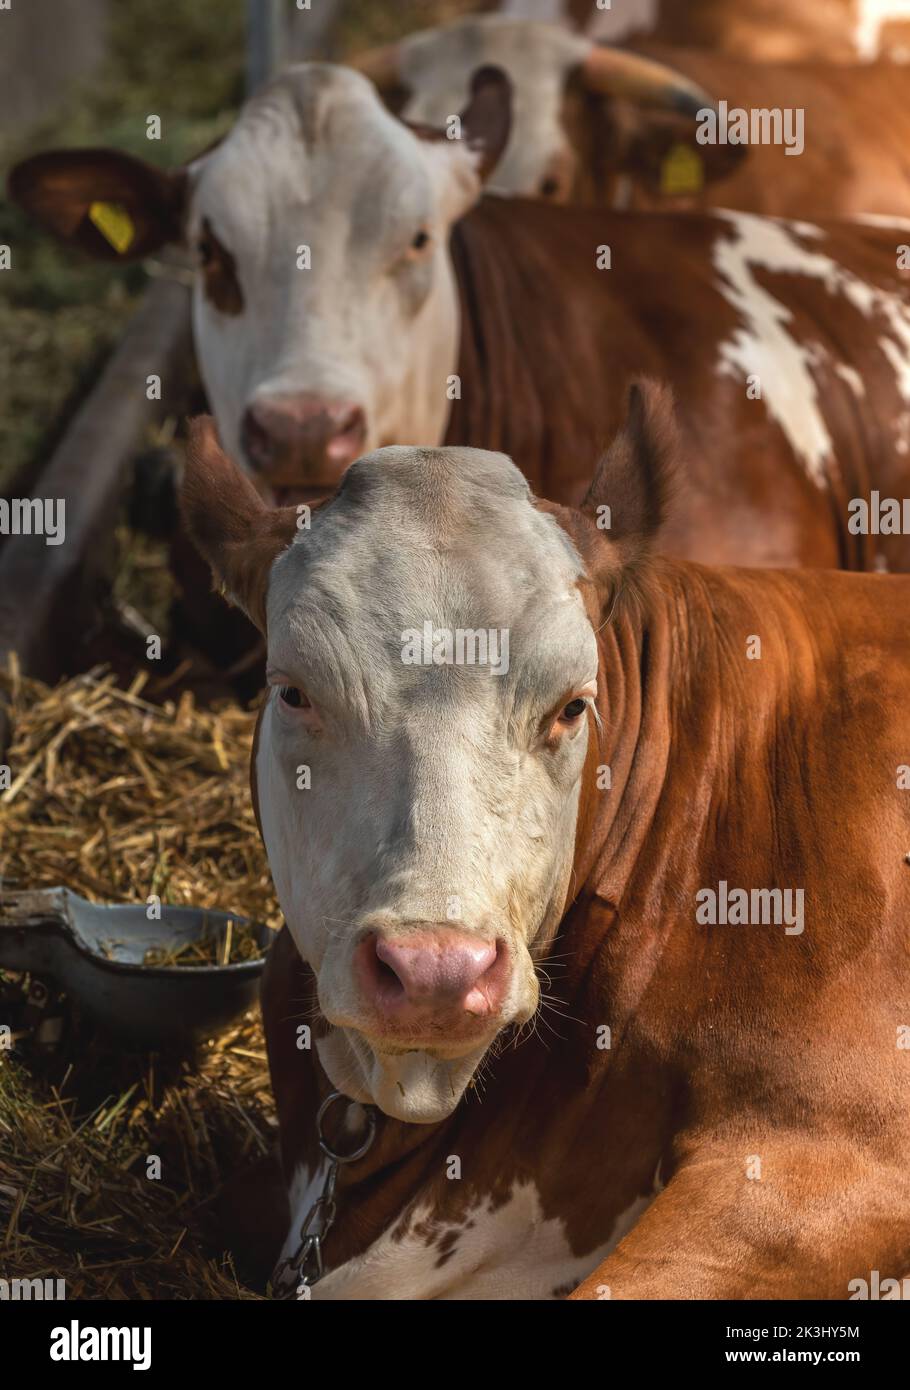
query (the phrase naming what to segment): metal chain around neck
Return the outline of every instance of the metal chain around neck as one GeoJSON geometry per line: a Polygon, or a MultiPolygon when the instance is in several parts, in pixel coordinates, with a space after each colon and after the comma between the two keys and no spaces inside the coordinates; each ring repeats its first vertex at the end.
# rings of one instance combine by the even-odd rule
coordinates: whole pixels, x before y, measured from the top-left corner
{"type": "Polygon", "coordinates": [[[309,1298],[309,1289],[324,1276],[323,1244],[336,1218],[335,1189],[340,1166],[354,1162],[365,1156],[373,1144],[376,1132],[376,1116],[374,1108],[353,1101],[338,1091],[333,1091],[321,1104],[316,1116],[316,1130],[320,1149],[330,1162],[319,1194],[306,1213],[300,1228],[298,1245],[291,1256],[279,1262],[272,1276],[272,1287],[275,1298],[305,1300],[309,1298]],[[331,1105],[342,1100],[350,1107],[357,1105],[367,1116],[367,1134],[359,1147],[347,1154],[340,1154],[331,1147],[324,1133],[324,1119],[331,1105]]]}

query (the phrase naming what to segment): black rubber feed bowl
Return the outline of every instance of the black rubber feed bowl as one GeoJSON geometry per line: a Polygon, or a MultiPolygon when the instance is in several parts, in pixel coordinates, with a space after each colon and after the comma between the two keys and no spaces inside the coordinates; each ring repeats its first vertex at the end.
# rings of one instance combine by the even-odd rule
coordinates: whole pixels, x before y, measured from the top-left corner
{"type": "Polygon", "coordinates": [[[162,905],[160,920],[149,920],[144,906],[94,904],[65,888],[0,894],[0,968],[28,972],[50,982],[70,996],[82,1013],[133,1046],[157,1050],[189,1044],[215,1035],[255,1002],[266,953],[276,933],[260,923],[252,926],[262,954],[254,960],[221,966],[160,966],[143,964],[148,950],[169,950],[205,936],[222,940],[228,924],[249,925],[248,920],[226,912],[162,905]]]}

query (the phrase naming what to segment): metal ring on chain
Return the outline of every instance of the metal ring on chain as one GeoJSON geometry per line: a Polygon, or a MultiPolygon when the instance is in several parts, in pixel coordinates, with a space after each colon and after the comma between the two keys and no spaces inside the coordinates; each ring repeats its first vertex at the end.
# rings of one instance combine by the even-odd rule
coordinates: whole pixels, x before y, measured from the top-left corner
{"type": "Polygon", "coordinates": [[[361,1106],[367,1118],[367,1136],[357,1149],[346,1155],[335,1152],[330,1146],[323,1133],[323,1118],[334,1102],[343,1100],[350,1104],[361,1104],[352,1100],[339,1091],[333,1091],[320,1105],[316,1118],[317,1137],[322,1152],[331,1160],[340,1164],[350,1163],[364,1156],[370,1148],[375,1137],[376,1127],[375,1111],[370,1106],[361,1106]]]}

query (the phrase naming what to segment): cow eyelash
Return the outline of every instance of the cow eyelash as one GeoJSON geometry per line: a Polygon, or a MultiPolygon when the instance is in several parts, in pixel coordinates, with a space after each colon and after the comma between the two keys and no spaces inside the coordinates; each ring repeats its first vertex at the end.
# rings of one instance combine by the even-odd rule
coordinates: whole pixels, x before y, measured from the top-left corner
{"type": "Polygon", "coordinates": [[[301,688],[288,685],[278,687],[279,699],[291,709],[308,709],[312,707],[311,703],[305,693],[301,688]]]}
{"type": "Polygon", "coordinates": [[[586,711],[588,707],[588,700],[584,697],[576,697],[565,705],[562,710],[559,717],[563,721],[568,723],[574,722],[582,716],[586,711]]]}

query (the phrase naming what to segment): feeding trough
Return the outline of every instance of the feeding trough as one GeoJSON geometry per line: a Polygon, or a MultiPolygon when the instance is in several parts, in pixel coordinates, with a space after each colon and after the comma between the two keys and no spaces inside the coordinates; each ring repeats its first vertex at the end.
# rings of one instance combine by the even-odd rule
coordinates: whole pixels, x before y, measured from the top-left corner
{"type": "Polygon", "coordinates": [[[0,894],[0,968],[29,973],[49,981],[68,995],[88,1018],[136,1046],[161,1049],[209,1038],[254,1004],[267,950],[274,934],[269,928],[233,914],[206,909],[161,906],[160,917],[149,917],[145,905],[96,905],[64,887],[0,894]],[[232,946],[242,939],[248,959],[232,960],[232,946]]]}

